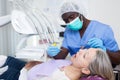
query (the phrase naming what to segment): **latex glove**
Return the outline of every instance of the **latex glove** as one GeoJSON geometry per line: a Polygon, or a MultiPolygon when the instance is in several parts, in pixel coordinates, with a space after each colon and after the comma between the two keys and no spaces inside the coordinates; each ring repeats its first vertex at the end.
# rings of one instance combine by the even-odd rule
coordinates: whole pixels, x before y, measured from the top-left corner
{"type": "Polygon", "coordinates": [[[93,38],[89,40],[88,39],[87,45],[88,45],[93,48],[100,48],[104,50],[105,52],[106,50],[106,49],[104,45],[103,46],[103,41],[101,39],[97,38],[93,38]]]}
{"type": "Polygon", "coordinates": [[[47,50],[47,54],[51,57],[56,56],[60,51],[60,49],[56,46],[49,46],[47,50]]]}

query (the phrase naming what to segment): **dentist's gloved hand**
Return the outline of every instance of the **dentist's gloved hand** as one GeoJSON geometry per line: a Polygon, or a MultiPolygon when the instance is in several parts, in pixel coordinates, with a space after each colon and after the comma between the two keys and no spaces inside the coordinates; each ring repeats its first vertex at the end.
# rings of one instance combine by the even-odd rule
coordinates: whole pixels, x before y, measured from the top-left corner
{"type": "Polygon", "coordinates": [[[106,47],[103,45],[103,41],[101,39],[97,38],[93,38],[89,40],[88,41],[87,45],[88,45],[92,48],[100,48],[104,50],[105,51],[106,51],[106,47]]]}
{"type": "Polygon", "coordinates": [[[60,51],[60,49],[56,46],[49,46],[47,50],[47,54],[51,57],[56,56],[60,51]]]}

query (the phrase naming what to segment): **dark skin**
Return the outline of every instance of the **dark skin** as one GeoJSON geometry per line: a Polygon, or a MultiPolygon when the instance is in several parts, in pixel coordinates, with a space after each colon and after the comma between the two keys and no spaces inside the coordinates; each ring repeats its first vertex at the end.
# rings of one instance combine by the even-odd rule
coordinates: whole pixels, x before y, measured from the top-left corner
{"type": "Polygon", "coordinates": [[[110,52],[108,49],[107,52],[111,61],[111,62],[113,66],[114,67],[119,64],[120,64],[120,50],[119,50],[115,52],[110,52]]]}
{"type": "MultiPolygon", "coordinates": [[[[64,13],[62,16],[62,20],[63,19],[65,23],[68,23],[75,19],[75,18],[79,16],[80,20],[84,20],[83,21],[83,25],[82,29],[79,30],[81,39],[86,29],[90,22],[90,20],[89,20],[82,15],[76,12],[66,12],[68,13],[64,13]],[[83,19],[81,19],[81,18],[82,18],[83,19]]],[[[115,52],[110,52],[108,49],[107,52],[110,58],[112,64],[115,65],[112,67],[116,67],[114,66],[116,65],[120,64],[120,50],[115,52]]],[[[56,59],[65,59],[69,52],[66,48],[62,47],[61,46],[61,50],[59,54],[53,57],[56,59]]]]}

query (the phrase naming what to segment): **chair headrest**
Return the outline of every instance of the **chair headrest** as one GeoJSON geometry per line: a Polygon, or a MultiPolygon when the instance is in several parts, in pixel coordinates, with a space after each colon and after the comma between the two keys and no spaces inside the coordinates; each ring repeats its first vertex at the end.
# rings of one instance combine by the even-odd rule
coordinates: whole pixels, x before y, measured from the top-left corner
{"type": "Polygon", "coordinates": [[[83,77],[79,80],[105,80],[105,79],[99,76],[89,76],[85,77],[83,77]]]}

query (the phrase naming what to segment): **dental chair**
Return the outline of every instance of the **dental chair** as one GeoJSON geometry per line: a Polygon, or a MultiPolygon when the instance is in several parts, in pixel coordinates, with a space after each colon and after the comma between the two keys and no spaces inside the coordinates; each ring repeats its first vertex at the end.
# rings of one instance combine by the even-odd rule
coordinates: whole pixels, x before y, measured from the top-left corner
{"type": "Polygon", "coordinates": [[[120,64],[116,66],[113,71],[115,76],[115,80],[120,80],[120,64]]]}

